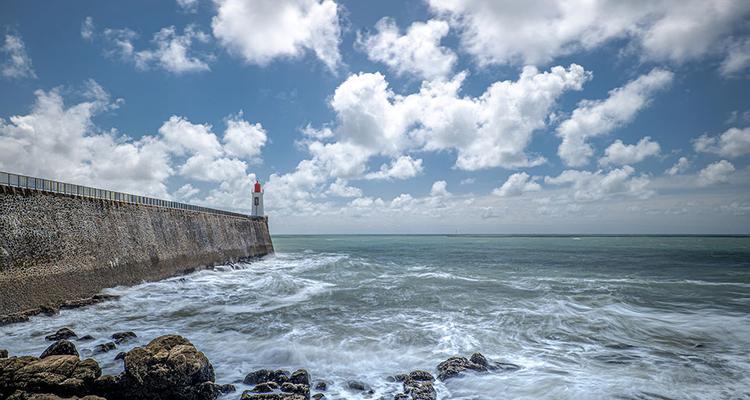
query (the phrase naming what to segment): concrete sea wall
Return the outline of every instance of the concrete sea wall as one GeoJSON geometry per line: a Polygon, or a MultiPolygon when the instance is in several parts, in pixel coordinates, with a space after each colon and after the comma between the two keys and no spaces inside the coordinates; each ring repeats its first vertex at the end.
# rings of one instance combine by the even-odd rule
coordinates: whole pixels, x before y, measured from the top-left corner
{"type": "Polygon", "coordinates": [[[184,273],[207,266],[262,256],[274,252],[266,218],[223,214],[128,203],[4,186],[0,185],[0,316],[46,306],[56,306],[68,301],[93,296],[104,288],[156,280],[184,273]]]}

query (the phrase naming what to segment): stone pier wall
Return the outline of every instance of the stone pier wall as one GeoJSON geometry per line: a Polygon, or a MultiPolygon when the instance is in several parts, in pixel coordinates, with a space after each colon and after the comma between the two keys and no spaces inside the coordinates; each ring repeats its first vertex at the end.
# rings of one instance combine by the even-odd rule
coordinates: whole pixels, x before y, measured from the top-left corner
{"type": "Polygon", "coordinates": [[[93,296],[103,288],[157,280],[213,265],[262,256],[274,252],[266,218],[256,218],[138,205],[16,188],[0,185],[0,316],[47,306],[56,306],[68,301],[93,296]]]}

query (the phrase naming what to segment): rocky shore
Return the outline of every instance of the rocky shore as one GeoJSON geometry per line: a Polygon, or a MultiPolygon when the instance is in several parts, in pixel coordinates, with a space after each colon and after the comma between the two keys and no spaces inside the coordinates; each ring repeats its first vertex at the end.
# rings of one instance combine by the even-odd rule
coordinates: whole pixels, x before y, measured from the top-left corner
{"type": "MultiPolygon", "coordinates": [[[[214,369],[207,357],[185,338],[177,335],[168,335],[155,338],[145,346],[115,354],[114,359],[123,361],[124,371],[118,375],[103,375],[99,364],[93,358],[80,359],[75,343],[84,346],[93,339],[90,335],[79,336],[69,328],[63,328],[45,337],[52,344],[39,356],[11,356],[8,350],[0,349],[0,399],[19,400],[128,400],[214,400],[222,396],[244,400],[326,400],[326,394],[333,382],[322,378],[313,380],[311,375],[305,368],[294,371],[264,369],[249,372],[241,383],[253,387],[233,397],[229,394],[237,391],[234,384],[216,384],[214,369]]],[[[518,365],[490,361],[479,352],[467,357],[452,357],[438,364],[434,372],[417,370],[388,377],[388,381],[393,383],[392,393],[376,398],[380,400],[438,400],[435,382],[456,379],[468,374],[503,373],[518,370],[518,365]]],[[[114,352],[118,345],[138,337],[135,332],[118,332],[111,335],[111,341],[94,346],[91,350],[96,354],[114,352]]],[[[338,383],[356,396],[374,399],[375,392],[368,383],[355,380],[338,383]]]]}

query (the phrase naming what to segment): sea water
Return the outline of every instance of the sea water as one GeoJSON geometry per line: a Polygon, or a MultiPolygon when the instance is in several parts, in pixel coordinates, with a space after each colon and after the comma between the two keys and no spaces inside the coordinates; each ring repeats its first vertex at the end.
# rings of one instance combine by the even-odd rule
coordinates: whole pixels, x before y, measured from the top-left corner
{"type": "Polygon", "coordinates": [[[333,382],[327,393],[328,398],[359,399],[364,397],[345,388],[348,380],[361,380],[376,390],[371,399],[390,398],[401,386],[388,380],[389,375],[423,369],[434,372],[437,364],[449,357],[480,352],[491,360],[518,364],[520,371],[469,375],[435,384],[441,399],[750,399],[750,237],[657,237],[357,236],[274,236],[277,254],[252,263],[228,265],[158,282],[104,290],[119,299],[79,309],[61,311],[58,315],[33,317],[30,322],[0,327],[0,348],[8,348],[12,355],[39,355],[49,344],[43,337],[63,326],[98,338],[91,342],[75,342],[83,356],[91,356],[91,349],[117,331],[134,330],[139,338],[112,352],[94,355],[106,373],[120,373],[123,364],[113,356],[164,334],[177,333],[190,339],[213,363],[219,383],[236,383],[239,391],[225,397],[238,399],[244,375],[259,368],[308,369],[314,378],[333,382]]]}

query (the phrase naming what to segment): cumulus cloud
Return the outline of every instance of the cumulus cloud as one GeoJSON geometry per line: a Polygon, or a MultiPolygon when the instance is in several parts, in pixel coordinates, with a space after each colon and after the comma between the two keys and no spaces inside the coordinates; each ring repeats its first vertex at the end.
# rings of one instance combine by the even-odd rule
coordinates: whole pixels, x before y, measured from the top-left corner
{"type": "Polygon", "coordinates": [[[519,173],[515,173],[509,176],[505,183],[500,187],[493,190],[492,194],[497,196],[504,197],[520,196],[524,193],[529,192],[540,191],[541,187],[538,183],[534,182],[528,174],[524,172],[519,173]]]}
{"type": "Polygon", "coordinates": [[[425,22],[415,22],[410,26],[405,34],[401,35],[395,21],[390,18],[382,18],[375,26],[377,34],[358,37],[358,44],[364,49],[371,60],[383,63],[399,75],[411,74],[424,79],[434,79],[446,77],[450,74],[457,59],[456,55],[450,49],[440,46],[441,39],[448,34],[449,26],[447,22],[438,20],[432,20],[425,22]]]}
{"type": "Polygon", "coordinates": [[[227,121],[228,125],[223,138],[224,142],[224,147],[228,154],[233,156],[250,158],[257,157],[261,152],[262,147],[266,144],[267,138],[267,133],[260,123],[253,124],[241,119],[241,113],[239,116],[232,118],[227,121]]]}
{"type": "Polygon", "coordinates": [[[0,71],[4,77],[17,79],[24,78],[37,78],[32,66],[32,61],[28,54],[24,43],[19,35],[6,34],[4,44],[0,47],[0,51],[5,59],[0,66],[0,71]]]}
{"type": "Polygon", "coordinates": [[[599,164],[603,166],[614,164],[615,165],[625,165],[638,163],[649,157],[658,155],[661,150],[660,145],[649,137],[643,137],[636,145],[627,145],[618,139],[605,150],[605,156],[599,159],[599,164]]]}
{"type": "Polygon", "coordinates": [[[199,1],[200,0],[176,0],[179,7],[184,11],[189,13],[193,13],[197,12],[197,8],[199,1]]]}
{"type": "Polygon", "coordinates": [[[594,152],[593,147],[587,142],[588,138],[604,135],[633,120],[638,112],[647,106],[654,93],[666,87],[673,80],[673,74],[669,71],[657,68],[646,74],[639,77],[623,86],[610,91],[607,99],[601,100],[585,100],[580,103],[569,118],[563,121],[557,128],[557,135],[563,139],[558,149],[558,154],[566,165],[579,167],[585,165],[594,152]]]}
{"type": "Polygon", "coordinates": [[[750,153],[750,127],[742,129],[736,128],[730,128],[717,137],[705,135],[700,136],[693,141],[693,145],[696,152],[712,153],[731,158],[742,156],[750,153]]]}
{"type": "Polygon", "coordinates": [[[720,73],[725,76],[733,76],[738,75],[746,71],[750,65],[750,38],[745,38],[745,39],[732,42],[728,47],[726,58],[723,61],[720,66],[720,73]]]}
{"type": "Polygon", "coordinates": [[[209,36],[192,25],[188,25],[180,35],[174,26],[165,27],[155,34],[152,40],[153,49],[137,50],[133,42],[138,38],[138,34],[130,29],[104,29],[104,37],[109,46],[107,53],[133,63],[137,69],[144,70],[159,68],[175,74],[205,71],[210,70],[209,62],[214,58],[209,54],[196,54],[193,48],[195,43],[205,43],[209,42],[209,36]]]}
{"type": "Polygon", "coordinates": [[[380,170],[366,175],[366,179],[407,179],[418,175],[423,172],[422,159],[415,160],[408,156],[401,156],[390,163],[381,165],[380,170]]]}
{"type": "Polygon", "coordinates": [[[342,61],[338,49],[340,41],[339,7],[333,0],[262,0],[251,2],[243,0],[213,0],[217,7],[217,15],[212,18],[213,35],[231,53],[240,57],[249,64],[265,65],[278,58],[296,58],[311,50],[332,71],[342,61]]]}
{"type": "Polygon", "coordinates": [[[433,182],[430,192],[430,196],[437,197],[446,197],[452,195],[447,189],[447,182],[443,180],[433,182]]]}
{"type": "Polygon", "coordinates": [[[348,182],[338,177],[335,181],[330,184],[329,188],[327,193],[335,196],[348,198],[355,197],[361,197],[363,193],[361,189],[359,188],[348,185],[348,182]]]}
{"type": "Polygon", "coordinates": [[[646,2],[642,1],[598,1],[576,0],[572,1],[536,0],[520,4],[511,0],[427,0],[433,12],[447,19],[459,30],[463,47],[482,65],[494,64],[547,63],[559,57],[594,49],[618,39],[624,39],[629,43],[627,47],[639,52],[644,60],[683,62],[715,54],[729,35],[741,28],[750,11],[750,3],[739,1],[709,0],[693,0],[646,2]]]}
{"type": "Polygon", "coordinates": [[[599,170],[594,172],[578,170],[566,170],[556,177],[545,176],[545,183],[552,185],[570,186],[572,190],[572,198],[577,201],[592,201],[601,200],[616,195],[624,195],[642,198],[647,198],[653,195],[653,191],[647,188],[651,180],[644,176],[634,176],[635,170],[629,165],[606,172],[599,170]]]}
{"type": "Polygon", "coordinates": [[[673,176],[684,173],[688,169],[689,165],[689,160],[685,157],[680,157],[676,163],[671,167],[665,171],[665,174],[673,176]]]}
{"type": "Polygon", "coordinates": [[[736,170],[733,164],[725,160],[722,160],[708,165],[698,173],[698,183],[703,186],[712,185],[722,183],[727,183],[731,174],[736,170]]]}

